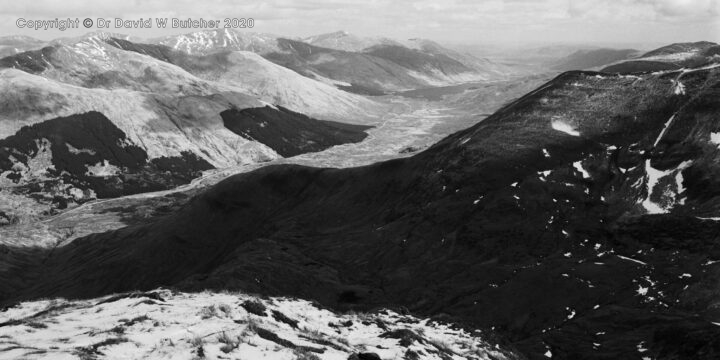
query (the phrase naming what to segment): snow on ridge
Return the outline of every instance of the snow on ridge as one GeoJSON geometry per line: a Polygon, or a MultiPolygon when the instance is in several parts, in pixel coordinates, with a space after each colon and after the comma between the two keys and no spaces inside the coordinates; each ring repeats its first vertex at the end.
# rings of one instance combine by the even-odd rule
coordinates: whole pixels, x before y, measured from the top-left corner
{"type": "Polygon", "coordinates": [[[374,313],[355,313],[339,314],[318,307],[309,301],[286,298],[260,298],[240,293],[181,293],[160,289],[150,292],[112,295],[96,299],[68,301],[62,299],[44,300],[21,303],[0,314],[0,338],[14,345],[1,353],[9,358],[40,359],[81,358],[85,355],[95,358],[191,359],[198,358],[246,358],[295,359],[299,358],[346,359],[353,353],[374,352],[382,359],[400,359],[416,353],[418,359],[502,359],[513,358],[512,354],[484,340],[478,331],[470,332],[445,324],[385,310],[374,313]]]}

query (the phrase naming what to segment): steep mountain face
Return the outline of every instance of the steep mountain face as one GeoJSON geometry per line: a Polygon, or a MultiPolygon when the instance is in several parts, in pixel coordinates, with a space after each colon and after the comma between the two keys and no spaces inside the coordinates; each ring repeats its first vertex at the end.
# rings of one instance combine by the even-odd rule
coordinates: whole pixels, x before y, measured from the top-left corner
{"type": "Polygon", "coordinates": [[[718,312],[720,269],[718,206],[720,69],[712,68],[630,76],[585,72],[566,72],[469,129],[455,134],[414,157],[349,169],[323,169],[298,166],[270,166],[230,178],[190,201],[179,211],[146,224],[82,238],[52,250],[7,247],[1,251],[0,298],[6,301],[50,296],[91,297],[113,292],[170,285],[185,289],[230,289],[311,298],[340,309],[359,309],[400,304],[415,312],[465,319],[468,323],[500,332],[530,358],[591,359],[714,359],[719,355],[720,316],[718,312]]]}
{"type": "Polygon", "coordinates": [[[695,68],[720,62],[720,45],[710,42],[703,41],[694,43],[678,43],[669,45],[646,53],[634,60],[620,62],[604,68],[600,71],[612,73],[622,73],[675,70],[682,68],[695,68]]]}
{"type": "Polygon", "coordinates": [[[591,50],[579,50],[559,60],[552,68],[560,71],[579,70],[589,69],[629,59],[638,55],[638,50],[630,49],[593,49],[591,50]]]}

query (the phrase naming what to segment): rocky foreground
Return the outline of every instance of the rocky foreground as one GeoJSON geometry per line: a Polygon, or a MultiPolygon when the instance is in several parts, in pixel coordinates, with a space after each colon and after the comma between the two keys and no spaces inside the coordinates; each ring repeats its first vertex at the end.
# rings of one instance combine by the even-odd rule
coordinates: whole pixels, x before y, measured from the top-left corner
{"type": "Polygon", "coordinates": [[[334,313],[308,301],[285,298],[261,298],[239,293],[180,293],[161,289],[149,292],[117,294],[83,301],[69,301],[58,299],[22,303],[0,311],[0,359],[287,359],[498,359],[516,359],[513,354],[486,340],[481,332],[470,332],[428,319],[422,319],[388,310],[371,313],[334,313]]]}

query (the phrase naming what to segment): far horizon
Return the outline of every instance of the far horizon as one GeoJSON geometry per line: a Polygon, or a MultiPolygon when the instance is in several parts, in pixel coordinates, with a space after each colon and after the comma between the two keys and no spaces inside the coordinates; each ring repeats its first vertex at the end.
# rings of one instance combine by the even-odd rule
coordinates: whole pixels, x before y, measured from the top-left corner
{"type": "Polygon", "coordinates": [[[396,39],[421,38],[452,45],[490,45],[521,46],[529,44],[548,45],[576,45],[643,48],[679,42],[720,41],[720,3],[712,0],[642,0],[634,1],[496,0],[477,4],[471,1],[455,1],[446,3],[424,2],[416,3],[342,2],[323,0],[307,4],[279,0],[268,3],[229,4],[223,1],[206,1],[200,4],[192,1],[178,1],[173,9],[167,9],[152,2],[132,0],[121,3],[88,3],[82,0],[69,1],[61,3],[43,0],[32,4],[4,1],[0,35],[23,35],[47,41],[63,37],[81,36],[90,31],[101,30],[143,38],[152,38],[222,28],[158,28],[154,22],[159,18],[166,19],[219,20],[222,27],[224,18],[252,19],[252,26],[237,30],[274,34],[296,38],[301,38],[343,30],[360,37],[386,37],[396,39]],[[79,26],[61,31],[57,29],[30,29],[18,26],[25,21],[50,21],[56,19],[79,19],[79,26]],[[152,19],[153,24],[149,29],[133,23],[130,27],[114,28],[116,18],[133,21],[152,19]],[[107,19],[111,24],[106,28],[98,28],[98,19],[107,19]],[[87,18],[94,21],[90,27],[83,26],[82,21],[87,18]]]}
{"type": "MultiPolygon", "coordinates": [[[[399,41],[418,39],[433,41],[447,47],[463,49],[469,52],[473,52],[479,48],[485,48],[490,54],[495,50],[499,51],[506,50],[516,50],[520,48],[537,49],[557,47],[561,48],[566,47],[572,49],[590,49],[597,48],[632,49],[646,51],[673,44],[669,42],[592,42],[570,41],[521,41],[501,43],[489,42],[470,43],[447,41],[421,37],[411,37],[405,38],[386,36],[372,36],[354,33],[344,30],[339,30],[302,36],[293,36],[279,33],[263,32],[247,29],[228,29],[234,31],[250,34],[264,34],[291,39],[304,40],[313,37],[338,33],[343,33],[361,38],[384,38],[399,41]]],[[[223,31],[227,29],[203,29],[182,32],[169,31],[164,34],[154,34],[150,36],[141,36],[132,31],[128,32],[119,32],[103,29],[91,31],[80,31],[76,34],[72,34],[68,31],[63,32],[56,30],[59,36],[47,38],[18,33],[1,35],[0,39],[18,36],[26,37],[45,42],[51,42],[57,40],[89,37],[95,34],[105,33],[114,36],[127,37],[132,40],[138,42],[166,37],[185,35],[202,32],[223,31]]],[[[672,43],[690,43],[706,41],[720,43],[720,42],[704,39],[689,39],[685,41],[680,41],[672,43]]]]}

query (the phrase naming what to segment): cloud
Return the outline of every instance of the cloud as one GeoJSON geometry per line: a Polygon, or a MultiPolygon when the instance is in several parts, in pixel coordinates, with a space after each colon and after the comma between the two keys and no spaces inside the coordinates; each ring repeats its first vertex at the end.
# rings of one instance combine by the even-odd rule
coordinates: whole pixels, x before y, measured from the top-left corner
{"type": "Polygon", "coordinates": [[[658,14],[669,17],[700,17],[717,15],[718,3],[716,0],[659,0],[651,1],[645,0],[644,3],[649,3],[658,14]]]}

